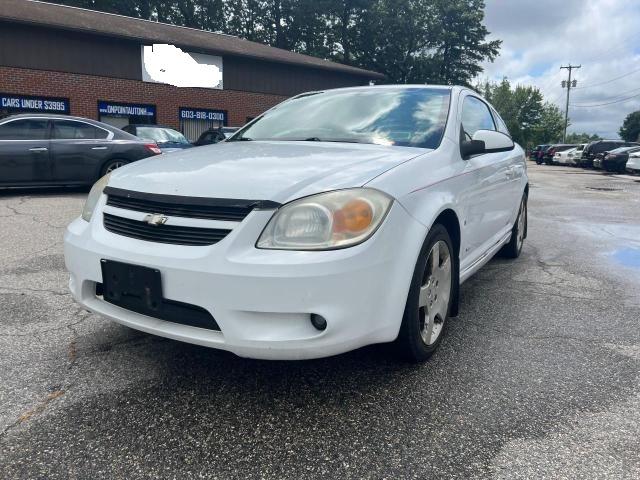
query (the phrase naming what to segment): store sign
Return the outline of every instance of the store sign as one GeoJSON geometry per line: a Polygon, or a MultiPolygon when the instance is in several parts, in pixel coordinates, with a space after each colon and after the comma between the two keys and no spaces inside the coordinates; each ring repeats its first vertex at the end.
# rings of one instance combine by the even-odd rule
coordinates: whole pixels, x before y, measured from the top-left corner
{"type": "Polygon", "coordinates": [[[223,57],[191,52],[186,52],[172,44],[154,44],[142,46],[142,80],[146,82],[163,83],[178,87],[223,89],[223,57]]]}
{"type": "Polygon", "coordinates": [[[179,114],[181,120],[193,120],[216,121],[222,122],[225,126],[227,122],[227,112],[223,110],[202,109],[186,108],[182,107],[179,114]]]}
{"type": "Polygon", "coordinates": [[[120,117],[139,116],[155,117],[156,113],[156,108],[154,105],[114,103],[102,101],[98,101],[98,110],[100,115],[104,115],[120,117]]]}
{"type": "Polygon", "coordinates": [[[67,114],[70,112],[70,103],[68,99],[60,98],[40,97],[4,94],[0,93],[0,110],[4,109],[8,109],[24,111],[32,111],[52,113],[67,114]]]}

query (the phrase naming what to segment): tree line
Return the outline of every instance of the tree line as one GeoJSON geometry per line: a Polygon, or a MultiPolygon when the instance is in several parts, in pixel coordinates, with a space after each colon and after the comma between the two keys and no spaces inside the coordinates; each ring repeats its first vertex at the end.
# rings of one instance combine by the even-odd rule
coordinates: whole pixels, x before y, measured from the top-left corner
{"type": "Polygon", "coordinates": [[[59,3],[233,35],[277,47],[375,71],[385,74],[389,83],[469,84],[482,71],[481,62],[495,60],[502,41],[486,39],[489,33],[484,24],[484,0],[176,0],[52,0],[59,3]]]}

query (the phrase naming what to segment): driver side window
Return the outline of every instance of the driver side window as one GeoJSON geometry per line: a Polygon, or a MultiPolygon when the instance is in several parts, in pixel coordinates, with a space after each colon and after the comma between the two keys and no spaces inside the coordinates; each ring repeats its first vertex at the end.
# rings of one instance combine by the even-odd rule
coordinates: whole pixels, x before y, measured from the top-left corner
{"type": "Polygon", "coordinates": [[[487,105],[480,100],[472,96],[468,96],[464,99],[462,113],[462,126],[464,139],[470,140],[478,130],[496,130],[493,118],[487,105]]]}

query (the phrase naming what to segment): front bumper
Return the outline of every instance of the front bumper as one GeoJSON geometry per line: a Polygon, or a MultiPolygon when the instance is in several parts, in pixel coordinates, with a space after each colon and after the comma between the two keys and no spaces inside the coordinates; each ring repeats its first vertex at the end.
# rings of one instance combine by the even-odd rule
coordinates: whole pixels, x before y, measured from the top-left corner
{"type": "Polygon", "coordinates": [[[323,252],[305,252],[255,249],[255,242],[274,211],[254,210],[219,243],[203,247],[160,244],[117,235],[104,229],[102,215],[103,199],[90,223],[78,219],[68,226],[65,236],[65,263],[71,275],[69,285],[74,299],[89,310],[132,328],[177,340],[230,351],[241,356],[265,359],[301,359],[323,357],[345,352],[368,344],[392,341],[397,337],[416,259],[427,229],[411,217],[398,202],[394,203],[383,224],[369,240],[355,247],[323,252]],[[96,295],[96,283],[102,282],[100,259],[113,260],[155,268],[161,271],[163,298],[199,306],[210,312],[220,327],[218,331],[165,321],[133,312],[106,302],[96,295]],[[327,320],[327,328],[322,331],[315,330],[310,321],[310,314],[319,314],[327,320]]]}

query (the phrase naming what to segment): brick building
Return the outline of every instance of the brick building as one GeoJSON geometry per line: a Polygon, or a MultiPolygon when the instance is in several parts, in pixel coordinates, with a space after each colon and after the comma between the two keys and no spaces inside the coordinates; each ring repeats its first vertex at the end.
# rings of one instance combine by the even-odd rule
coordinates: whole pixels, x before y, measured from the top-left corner
{"type": "Polygon", "coordinates": [[[29,112],[65,113],[99,120],[121,127],[129,123],[164,124],[180,130],[192,140],[205,129],[221,125],[239,126],[286,98],[304,91],[365,84],[384,77],[380,74],[243,40],[232,36],[76,8],[26,0],[1,0],[0,5],[0,117],[16,113],[29,112]],[[180,63],[166,63],[167,56],[158,57],[166,45],[180,53],[180,63]],[[182,65],[199,73],[177,80],[171,76],[180,76],[182,65]],[[187,81],[189,87],[177,86],[187,81]]]}

